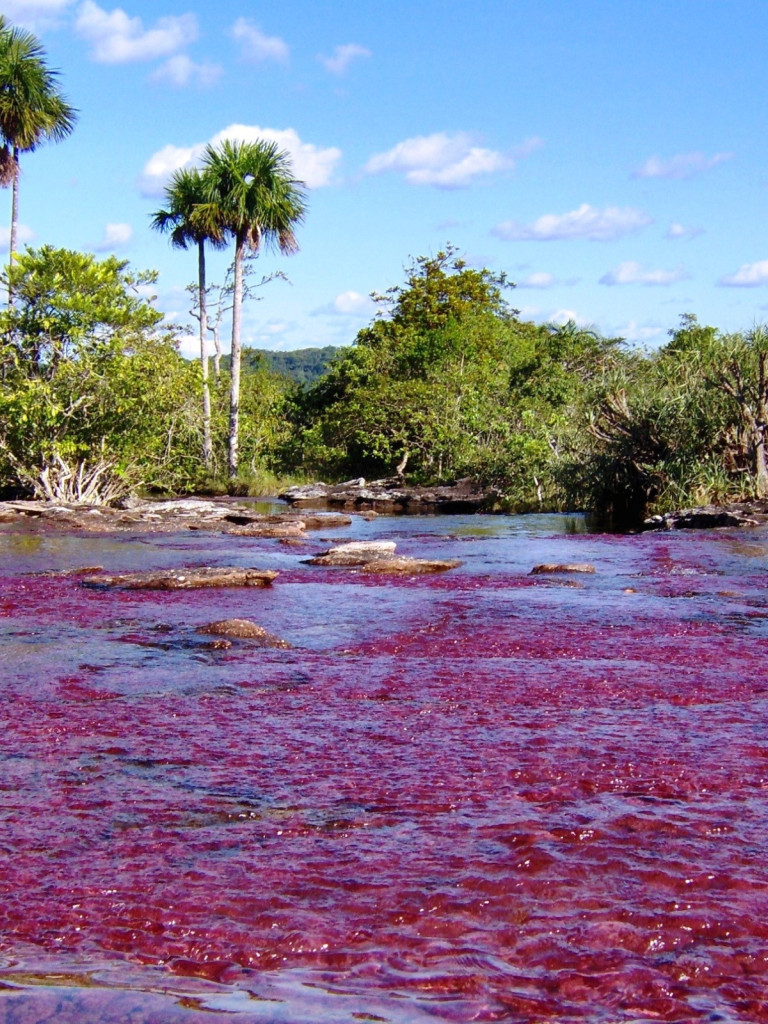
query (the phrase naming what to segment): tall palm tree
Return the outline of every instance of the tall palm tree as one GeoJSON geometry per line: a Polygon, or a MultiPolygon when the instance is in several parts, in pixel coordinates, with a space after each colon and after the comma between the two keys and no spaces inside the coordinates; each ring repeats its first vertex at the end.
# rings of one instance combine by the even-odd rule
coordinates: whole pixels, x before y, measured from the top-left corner
{"type": "Polygon", "coordinates": [[[238,465],[240,372],[243,289],[243,262],[247,251],[258,252],[265,246],[289,255],[298,251],[294,228],[304,220],[306,208],[304,183],[293,177],[289,156],[272,143],[261,140],[251,143],[224,140],[218,147],[207,146],[203,160],[202,177],[207,189],[207,201],[199,206],[193,216],[194,222],[212,238],[234,240],[230,407],[228,457],[229,478],[236,478],[238,465]]]}
{"type": "MultiPolygon", "coordinates": [[[[45,61],[45,52],[39,40],[30,32],[4,24],[0,26],[0,182],[5,188],[12,184],[12,204],[9,261],[12,261],[16,245],[18,216],[19,155],[23,152],[30,152],[46,141],[60,142],[71,133],[77,120],[77,111],[66,100],[57,88],[58,73],[48,67],[45,61]]],[[[12,302],[12,291],[9,287],[9,302],[12,302]]]]}
{"type": "Polygon", "coordinates": [[[209,363],[207,349],[208,326],[205,247],[206,242],[223,248],[223,240],[219,231],[211,235],[193,222],[193,215],[206,198],[205,186],[200,173],[196,168],[179,170],[173,174],[165,189],[165,207],[152,214],[151,226],[156,230],[169,233],[172,246],[186,250],[194,244],[198,252],[198,299],[200,354],[203,390],[203,459],[206,470],[211,470],[213,452],[211,430],[211,404],[209,384],[209,363]]]}

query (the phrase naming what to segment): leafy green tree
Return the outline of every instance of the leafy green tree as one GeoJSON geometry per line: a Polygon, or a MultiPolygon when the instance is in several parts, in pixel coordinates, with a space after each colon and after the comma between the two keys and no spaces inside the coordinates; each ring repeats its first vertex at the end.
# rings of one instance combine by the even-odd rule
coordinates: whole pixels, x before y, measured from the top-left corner
{"type": "Polygon", "coordinates": [[[262,142],[245,143],[226,140],[217,147],[207,146],[203,162],[202,176],[206,184],[207,200],[196,209],[194,220],[199,230],[216,239],[234,240],[232,325],[228,470],[230,478],[237,477],[238,463],[242,304],[243,300],[243,266],[247,251],[258,252],[263,248],[274,248],[285,254],[297,252],[298,246],[294,231],[304,218],[306,207],[303,183],[293,177],[288,156],[273,143],[262,142]]]}
{"type": "Polygon", "coordinates": [[[194,455],[200,431],[200,415],[189,401],[199,386],[199,371],[179,356],[174,336],[161,325],[162,316],[141,293],[142,287],[155,280],[153,273],[133,273],[125,262],[112,257],[100,261],[91,255],[46,246],[25,251],[2,275],[0,283],[13,285],[17,301],[0,314],[0,476],[6,489],[36,490],[41,479],[52,466],[104,466],[127,484],[145,483],[170,489],[194,481],[199,473],[200,460],[194,455]]]}
{"type": "MultiPolygon", "coordinates": [[[[13,261],[16,245],[18,219],[19,153],[32,151],[46,141],[60,142],[73,131],[77,118],[77,111],[67,101],[58,89],[58,73],[47,66],[43,47],[35,36],[27,31],[2,25],[0,29],[0,147],[0,182],[4,186],[12,185],[12,204],[9,259],[13,261]]],[[[14,294],[9,290],[9,303],[14,294]]]]}

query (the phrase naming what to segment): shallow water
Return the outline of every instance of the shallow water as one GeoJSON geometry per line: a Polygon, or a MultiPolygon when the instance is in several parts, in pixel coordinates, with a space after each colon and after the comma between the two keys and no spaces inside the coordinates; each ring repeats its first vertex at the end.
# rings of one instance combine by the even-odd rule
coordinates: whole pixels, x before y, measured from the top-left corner
{"type": "Polygon", "coordinates": [[[285,1021],[293,1024],[446,1021],[721,1021],[768,1022],[768,592],[768,529],[628,537],[586,534],[578,517],[361,518],[325,540],[395,538],[401,553],[464,559],[463,567],[443,575],[397,579],[304,565],[301,558],[328,545],[314,534],[306,552],[271,541],[197,533],[87,537],[0,528],[0,598],[3,692],[0,744],[0,1021],[15,1022],[285,1021]],[[281,570],[272,589],[155,593],[87,590],[73,577],[42,573],[99,564],[112,571],[199,564],[256,566],[281,570]],[[195,627],[222,617],[249,617],[294,645],[291,650],[212,649],[195,627]],[[595,575],[530,577],[532,565],[549,561],[593,563],[595,575]]]}

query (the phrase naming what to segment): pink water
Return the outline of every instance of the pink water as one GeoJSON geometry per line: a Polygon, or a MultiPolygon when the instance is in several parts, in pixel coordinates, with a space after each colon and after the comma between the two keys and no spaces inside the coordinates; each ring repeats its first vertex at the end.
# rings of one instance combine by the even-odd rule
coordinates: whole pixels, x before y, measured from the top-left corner
{"type": "Polygon", "coordinates": [[[302,555],[273,541],[194,534],[112,538],[27,533],[7,527],[0,534],[0,631],[3,672],[0,748],[0,1022],[264,1022],[443,1021],[768,1022],[768,530],[622,537],[562,533],[559,519],[362,520],[333,537],[393,537],[403,553],[462,558],[465,566],[446,575],[399,580],[301,564],[302,555]],[[281,569],[272,589],[154,593],[87,590],[75,577],[42,573],[96,563],[112,570],[190,564],[236,564],[281,569]],[[232,615],[251,618],[293,644],[292,650],[212,649],[194,627],[232,615]],[[594,577],[531,577],[528,570],[539,561],[593,562],[594,577]]]}

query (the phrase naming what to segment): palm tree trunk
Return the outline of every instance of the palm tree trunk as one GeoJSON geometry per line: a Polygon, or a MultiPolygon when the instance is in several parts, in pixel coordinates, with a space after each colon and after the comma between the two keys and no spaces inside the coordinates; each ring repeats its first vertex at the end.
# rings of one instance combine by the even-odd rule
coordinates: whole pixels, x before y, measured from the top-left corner
{"type": "Polygon", "coordinates": [[[201,239],[198,244],[199,284],[199,303],[200,353],[202,376],[203,404],[203,460],[206,471],[210,472],[212,461],[211,414],[211,403],[209,383],[209,363],[207,353],[207,337],[208,325],[206,299],[206,272],[205,263],[204,240],[201,239]]]}
{"type": "MultiPolygon", "coordinates": [[[[9,270],[13,260],[17,239],[18,229],[18,193],[20,172],[19,155],[18,147],[13,147],[12,205],[9,247],[9,270]]],[[[8,298],[8,303],[9,307],[13,305],[13,288],[9,275],[8,298]]]]}
{"type": "Polygon", "coordinates": [[[238,460],[240,375],[241,353],[241,323],[243,280],[243,259],[246,240],[238,235],[235,247],[232,318],[231,367],[230,409],[229,428],[229,452],[228,467],[230,480],[237,476],[238,460]]]}

